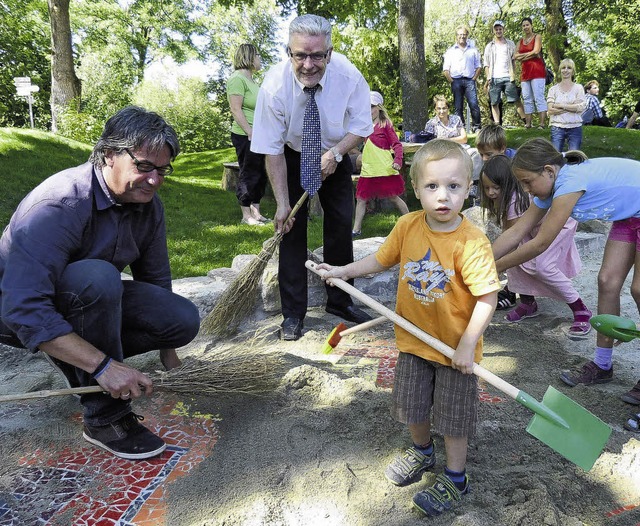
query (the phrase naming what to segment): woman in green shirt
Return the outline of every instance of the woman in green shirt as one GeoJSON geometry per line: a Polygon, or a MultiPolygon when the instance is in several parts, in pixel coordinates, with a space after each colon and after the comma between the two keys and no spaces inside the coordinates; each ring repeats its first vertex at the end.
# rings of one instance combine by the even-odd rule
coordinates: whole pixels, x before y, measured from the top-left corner
{"type": "Polygon", "coordinates": [[[227,81],[227,95],[233,119],[231,134],[232,143],[236,150],[240,171],[236,193],[242,212],[242,223],[252,225],[262,225],[271,222],[260,213],[260,201],[264,195],[267,181],[264,160],[264,155],[251,152],[250,148],[254,113],[259,87],[253,78],[253,73],[261,69],[261,60],[256,48],[250,44],[243,44],[238,47],[234,59],[234,71],[227,81]]]}

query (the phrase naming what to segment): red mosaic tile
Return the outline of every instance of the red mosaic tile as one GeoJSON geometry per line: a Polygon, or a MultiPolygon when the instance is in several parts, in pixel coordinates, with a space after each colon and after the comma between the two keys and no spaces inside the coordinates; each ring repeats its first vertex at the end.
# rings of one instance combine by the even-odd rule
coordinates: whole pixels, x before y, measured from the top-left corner
{"type": "MultiPolygon", "coordinates": [[[[166,512],[165,490],[168,483],[188,473],[211,452],[218,438],[218,432],[214,419],[203,417],[186,417],[173,414],[174,402],[165,402],[162,395],[149,400],[150,413],[160,416],[145,418],[145,424],[165,439],[168,447],[159,457],[144,461],[130,461],[118,458],[102,450],[88,447],[78,451],[66,448],[55,451],[36,450],[20,459],[21,469],[12,484],[16,507],[12,509],[0,501],[0,526],[14,526],[17,513],[23,516],[39,508],[33,505],[45,493],[49,499],[53,483],[56,489],[47,511],[33,517],[33,523],[57,524],[55,520],[57,515],[72,517],[74,526],[156,526],[163,523],[166,512]]],[[[74,415],[70,420],[80,422],[82,415],[74,415]]]]}
{"type": "MultiPolygon", "coordinates": [[[[605,514],[605,517],[613,517],[624,513],[628,511],[630,511],[640,506],[640,502],[639,504],[629,505],[623,506],[614,510],[610,511],[605,514]]],[[[634,526],[639,526],[640,524],[640,523],[639,523],[634,526]]]]}

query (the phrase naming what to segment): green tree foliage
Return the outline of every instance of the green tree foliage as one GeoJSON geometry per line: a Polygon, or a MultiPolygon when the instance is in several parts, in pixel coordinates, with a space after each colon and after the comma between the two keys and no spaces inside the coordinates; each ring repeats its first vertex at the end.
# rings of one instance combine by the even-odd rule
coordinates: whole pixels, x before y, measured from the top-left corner
{"type": "Polygon", "coordinates": [[[13,77],[30,77],[33,84],[37,85],[41,90],[34,95],[33,113],[36,126],[43,128],[48,128],[49,116],[48,103],[51,81],[51,73],[49,57],[50,35],[46,0],[1,0],[0,8],[0,126],[29,126],[29,115],[28,104],[25,98],[17,97],[13,77]]]}
{"type": "Polygon", "coordinates": [[[638,37],[638,20],[640,20],[640,4],[636,1],[603,0],[602,2],[591,2],[587,0],[573,0],[574,24],[569,39],[572,51],[570,56],[576,61],[579,82],[584,83],[596,78],[600,84],[600,99],[604,98],[608,114],[616,120],[631,113],[635,104],[640,98],[640,70],[638,66],[640,54],[640,41],[638,37]]]}
{"type": "Polygon", "coordinates": [[[116,46],[123,46],[130,51],[131,58],[128,62],[133,69],[136,80],[142,80],[145,69],[152,61],[165,56],[170,56],[178,63],[185,63],[189,58],[203,57],[196,41],[206,30],[201,20],[212,1],[208,0],[130,0],[126,2],[115,0],[75,0],[72,9],[75,32],[79,38],[76,46],[80,55],[89,52],[104,51],[116,46]]]}
{"type": "Polygon", "coordinates": [[[251,43],[257,48],[265,68],[274,61],[278,53],[277,40],[278,24],[280,16],[273,0],[254,0],[251,5],[225,7],[219,4],[212,5],[200,22],[206,27],[206,39],[203,48],[203,53],[209,61],[216,64],[217,69],[212,76],[224,80],[233,70],[233,58],[236,50],[240,44],[251,43]]]}
{"type": "Polygon", "coordinates": [[[206,84],[199,78],[182,78],[176,76],[177,80],[176,85],[172,86],[164,85],[153,79],[145,79],[136,89],[133,98],[133,103],[143,106],[148,109],[159,113],[167,119],[177,131],[184,152],[194,152],[210,150],[226,147],[229,142],[230,129],[229,120],[209,97],[206,84]]]}

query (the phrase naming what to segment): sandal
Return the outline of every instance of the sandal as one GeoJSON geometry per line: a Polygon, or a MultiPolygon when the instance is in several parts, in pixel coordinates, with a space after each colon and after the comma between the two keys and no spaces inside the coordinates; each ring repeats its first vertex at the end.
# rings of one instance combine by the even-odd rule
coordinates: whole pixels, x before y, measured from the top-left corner
{"type": "Polygon", "coordinates": [[[638,381],[633,388],[626,393],[620,396],[621,400],[627,403],[634,405],[640,405],[640,381],[638,381]]]}
{"type": "Polygon", "coordinates": [[[574,321],[568,331],[569,337],[575,339],[580,339],[585,338],[588,333],[590,332],[591,328],[589,321],[592,316],[592,312],[588,310],[581,311],[574,311],[574,321]]]}
{"type": "Polygon", "coordinates": [[[627,430],[636,433],[640,433],[640,412],[633,415],[625,422],[624,427],[627,430]]]}
{"type": "Polygon", "coordinates": [[[358,237],[361,236],[361,230],[357,230],[359,231],[352,231],[352,238],[358,237]]]}
{"type": "Polygon", "coordinates": [[[498,299],[497,303],[496,310],[504,310],[514,306],[516,302],[516,294],[512,292],[505,288],[498,292],[498,299]]]}
{"type": "Polygon", "coordinates": [[[522,319],[535,317],[539,315],[537,303],[534,299],[534,302],[530,304],[521,303],[514,309],[507,314],[504,318],[507,322],[515,323],[521,321],[522,319]]]}

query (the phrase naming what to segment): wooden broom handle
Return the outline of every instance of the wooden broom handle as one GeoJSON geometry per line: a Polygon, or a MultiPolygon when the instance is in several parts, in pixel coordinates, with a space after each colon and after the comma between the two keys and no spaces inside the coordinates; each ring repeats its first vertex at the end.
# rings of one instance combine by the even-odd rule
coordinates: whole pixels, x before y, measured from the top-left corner
{"type": "Polygon", "coordinates": [[[59,389],[55,390],[43,390],[26,393],[22,393],[11,395],[6,395],[0,396],[0,403],[4,402],[24,400],[45,398],[54,396],[58,396],[74,394],[98,393],[105,392],[101,386],[97,385],[98,386],[91,386],[59,389]]]}
{"type": "MultiPolygon", "coordinates": [[[[349,284],[343,280],[338,278],[330,278],[326,281],[340,288],[374,310],[383,315],[414,336],[449,358],[453,357],[455,350],[427,333],[416,326],[409,321],[349,284]]],[[[474,363],[473,369],[473,373],[495,387],[515,400],[519,396],[520,390],[476,363],[474,363]]],[[[322,277],[325,272],[317,269],[317,265],[311,261],[307,261],[305,264],[307,268],[322,277]]]]}
{"type": "Polygon", "coordinates": [[[386,316],[380,316],[380,317],[373,319],[350,328],[344,330],[339,333],[341,337],[373,327],[382,323],[389,320],[386,316]]]}

